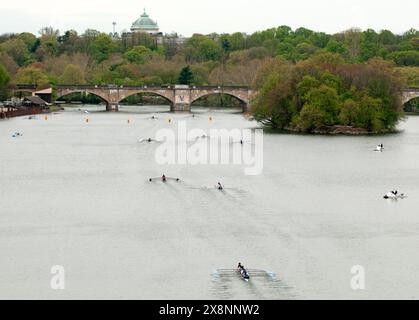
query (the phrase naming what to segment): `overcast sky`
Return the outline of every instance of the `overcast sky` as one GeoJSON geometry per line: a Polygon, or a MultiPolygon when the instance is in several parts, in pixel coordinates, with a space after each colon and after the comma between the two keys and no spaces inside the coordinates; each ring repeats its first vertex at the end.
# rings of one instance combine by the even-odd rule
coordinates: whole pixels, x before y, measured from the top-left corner
{"type": "Polygon", "coordinates": [[[130,28],[132,22],[140,16],[145,8],[152,19],[157,20],[161,31],[167,33],[174,31],[186,36],[196,33],[229,33],[239,31],[248,33],[282,25],[289,25],[294,29],[302,26],[318,31],[333,33],[356,27],[363,29],[372,28],[377,30],[388,29],[396,33],[401,33],[411,28],[419,29],[419,0],[285,0],[212,0],[208,1],[198,0],[98,0],[18,0],[0,0],[0,33],[37,32],[44,26],[51,26],[62,31],[72,29],[81,32],[88,28],[96,29],[107,33],[112,31],[112,21],[117,22],[117,31],[130,28]]]}

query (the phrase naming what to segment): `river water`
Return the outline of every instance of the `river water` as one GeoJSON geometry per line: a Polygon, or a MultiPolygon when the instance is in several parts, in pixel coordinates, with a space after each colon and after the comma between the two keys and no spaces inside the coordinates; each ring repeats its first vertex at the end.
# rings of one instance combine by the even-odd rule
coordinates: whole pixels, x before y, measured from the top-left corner
{"type": "Polygon", "coordinates": [[[211,128],[257,128],[257,124],[232,111],[195,109],[196,116],[168,113],[166,107],[125,107],[118,113],[101,112],[101,107],[81,106],[93,112],[86,114],[75,108],[31,120],[23,117],[0,121],[0,298],[49,299],[312,299],[364,299],[419,298],[419,117],[411,117],[400,124],[400,134],[366,137],[289,135],[264,133],[263,174],[252,176],[244,175],[244,165],[158,165],[154,155],[160,143],[139,143],[138,139],[152,137],[162,128],[175,129],[181,121],[191,128],[201,128],[209,132],[211,128]],[[65,290],[52,290],[51,285],[51,266],[63,266],[65,273],[65,290]],[[240,260],[248,269],[259,269],[247,284],[235,272],[218,269],[233,269],[240,260]],[[365,290],[352,290],[352,266],[363,266],[365,290]],[[407,193],[409,198],[397,201],[384,200],[383,195],[393,188],[407,193]],[[148,182],[150,178],[164,174],[182,181],[148,182]],[[219,180],[227,187],[221,192],[213,187],[219,180]],[[385,152],[373,152],[374,146],[384,143],[385,152]],[[12,138],[14,131],[20,131],[24,136],[12,138]]]}

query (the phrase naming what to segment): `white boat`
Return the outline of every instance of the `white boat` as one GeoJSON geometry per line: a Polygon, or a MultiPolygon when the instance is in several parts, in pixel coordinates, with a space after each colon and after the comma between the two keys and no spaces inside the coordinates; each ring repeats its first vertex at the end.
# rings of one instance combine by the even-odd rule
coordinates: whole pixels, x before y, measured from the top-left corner
{"type": "Polygon", "coordinates": [[[380,145],[378,145],[375,149],[374,151],[378,152],[382,152],[384,149],[385,148],[380,145]]]}

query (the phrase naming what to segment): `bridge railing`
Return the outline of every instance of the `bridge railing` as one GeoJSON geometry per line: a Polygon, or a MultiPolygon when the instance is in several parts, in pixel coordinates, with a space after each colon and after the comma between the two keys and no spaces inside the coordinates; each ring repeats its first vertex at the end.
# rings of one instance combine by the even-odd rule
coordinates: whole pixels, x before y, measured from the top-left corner
{"type": "Polygon", "coordinates": [[[244,90],[248,90],[251,88],[247,86],[237,86],[229,85],[227,86],[190,86],[190,89],[205,90],[244,90]]]}
{"type": "MultiPolygon", "coordinates": [[[[76,84],[72,85],[57,85],[53,87],[56,89],[128,89],[135,90],[150,89],[155,90],[170,89],[174,89],[176,85],[165,85],[157,86],[153,85],[147,86],[148,85],[138,86],[129,86],[107,85],[79,85],[76,84]]],[[[248,86],[230,85],[208,86],[197,86],[191,85],[188,89],[207,90],[247,90],[252,89],[248,86]]],[[[32,84],[17,84],[10,87],[10,89],[15,90],[36,90],[38,85],[32,84]]],[[[419,88],[406,88],[404,92],[419,92],[419,88]]]]}
{"type": "MultiPolygon", "coordinates": [[[[91,89],[120,89],[141,90],[145,89],[156,90],[171,89],[175,89],[176,85],[152,86],[154,85],[148,86],[147,85],[141,86],[128,86],[106,85],[58,85],[54,87],[57,89],[86,89],[84,90],[91,89]]],[[[247,90],[250,88],[246,86],[189,86],[188,89],[197,90],[238,90],[247,90]]]]}

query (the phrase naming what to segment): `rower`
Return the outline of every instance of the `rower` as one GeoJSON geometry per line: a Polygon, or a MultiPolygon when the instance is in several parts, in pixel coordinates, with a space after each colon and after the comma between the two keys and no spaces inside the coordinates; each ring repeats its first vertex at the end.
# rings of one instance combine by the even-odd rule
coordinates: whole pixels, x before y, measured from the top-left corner
{"type": "Polygon", "coordinates": [[[165,182],[167,181],[166,177],[163,173],[162,177],[162,181],[165,182]]]}
{"type": "Polygon", "coordinates": [[[149,142],[152,142],[152,140],[153,139],[149,138],[148,137],[147,142],[151,143],[149,142]]]}
{"type": "Polygon", "coordinates": [[[239,269],[243,269],[245,268],[241,265],[241,261],[240,263],[239,261],[238,266],[237,268],[239,269]]]}
{"type": "MultiPolygon", "coordinates": [[[[218,182],[218,188],[217,186],[218,190],[223,190],[223,188],[220,182],[218,182]]],[[[240,263],[239,264],[240,266],[240,263]]]]}
{"type": "Polygon", "coordinates": [[[242,146],[243,144],[243,140],[241,138],[240,143],[242,146]]]}

